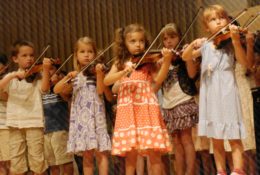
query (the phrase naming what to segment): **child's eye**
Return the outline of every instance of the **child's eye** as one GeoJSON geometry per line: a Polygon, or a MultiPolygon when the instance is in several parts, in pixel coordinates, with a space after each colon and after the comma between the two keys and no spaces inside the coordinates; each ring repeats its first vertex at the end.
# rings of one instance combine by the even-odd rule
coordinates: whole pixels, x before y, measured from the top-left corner
{"type": "Polygon", "coordinates": [[[210,21],[215,21],[217,19],[215,18],[211,18],[210,21]]]}

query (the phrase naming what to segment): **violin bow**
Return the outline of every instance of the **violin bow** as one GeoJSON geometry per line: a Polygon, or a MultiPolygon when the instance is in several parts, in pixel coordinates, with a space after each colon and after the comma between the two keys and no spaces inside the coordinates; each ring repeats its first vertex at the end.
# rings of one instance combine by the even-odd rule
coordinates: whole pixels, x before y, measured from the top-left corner
{"type": "MultiPolygon", "coordinates": [[[[115,44],[114,42],[112,43],[105,49],[100,53],[92,60],[91,59],[90,63],[83,67],[79,72],[80,73],[84,71],[98,59],[106,52],[115,44]]],[[[72,78],[70,78],[68,79],[64,82],[64,84],[70,81],[72,78]]]]}
{"type": "Polygon", "coordinates": [[[247,9],[243,9],[235,18],[230,21],[232,22],[230,22],[223,27],[217,32],[214,34],[208,39],[207,40],[207,41],[211,41],[212,40],[219,34],[223,31],[231,24],[242,16],[247,12],[247,9]]]}
{"type": "Polygon", "coordinates": [[[203,8],[204,7],[200,6],[196,13],[196,14],[188,28],[186,30],[181,39],[177,45],[174,49],[174,51],[177,51],[184,39],[187,35],[193,25],[198,17],[198,16],[200,12],[203,8]]]}
{"type": "MultiPolygon", "coordinates": [[[[253,24],[257,19],[260,15],[260,12],[258,12],[255,16],[253,15],[251,16],[252,20],[249,22],[247,21],[246,25],[243,26],[246,28],[247,28],[253,24]],[[253,18],[252,19],[252,17],[253,17],[253,18]]],[[[249,19],[250,19],[250,18],[249,17],[249,19]]]]}
{"type": "Polygon", "coordinates": [[[56,74],[60,69],[61,71],[61,69],[66,63],[67,62],[68,62],[73,55],[72,53],[62,64],[55,72],[52,76],[56,74]]]}
{"type": "MultiPolygon", "coordinates": [[[[160,36],[162,32],[162,28],[155,38],[148,48],[140,59],[137,63],[134,68],[135,69],[139,66],[142,61],[151,49],[157,40],[160,36]]],[[[127,75],[130,76],[130,75],[131,74],[127,75]]]]}
{"type": "Polygon", "coordinates": [[[40,55],[36,60],[26,72],[25,74],[25,78],[28,74],[28,71],[29,73],[32,69],[41,58],[46,52],[50,47],[50,45],[47,45],[46,47],[40,55]]]}

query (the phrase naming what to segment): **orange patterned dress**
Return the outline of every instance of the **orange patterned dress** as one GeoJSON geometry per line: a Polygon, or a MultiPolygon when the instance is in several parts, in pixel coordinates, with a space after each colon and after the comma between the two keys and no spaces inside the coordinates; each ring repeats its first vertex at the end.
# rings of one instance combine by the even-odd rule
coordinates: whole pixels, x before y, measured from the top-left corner
{"type": "Polygon", "coordinates": [[[160,109],[157,98],[151,86],[152,82],[152,78],[149,72],[152,66],[146,65],[141,68],[141,69],[133,71],[130,77],[125,77],[121,79],[118,97],[116,118],[114,130],[112,150],[113,155],[125,156],[125,153],[130,151],[134,149],[135,150],[144,155],[150,150],[158,151],[164,153],[170,152],[172,148],[170,142],[168,133],[162,118],[160,109]]]}

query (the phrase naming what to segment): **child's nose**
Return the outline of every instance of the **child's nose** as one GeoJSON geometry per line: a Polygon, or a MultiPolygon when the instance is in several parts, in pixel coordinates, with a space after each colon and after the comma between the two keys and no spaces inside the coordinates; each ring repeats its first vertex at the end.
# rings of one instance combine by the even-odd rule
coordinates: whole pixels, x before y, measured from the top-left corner
{"type": "Polygon", "coordinates": [[[140,47],[141,43],[142,42],[136,42],[136,46],[139,47],[140,47]]]}

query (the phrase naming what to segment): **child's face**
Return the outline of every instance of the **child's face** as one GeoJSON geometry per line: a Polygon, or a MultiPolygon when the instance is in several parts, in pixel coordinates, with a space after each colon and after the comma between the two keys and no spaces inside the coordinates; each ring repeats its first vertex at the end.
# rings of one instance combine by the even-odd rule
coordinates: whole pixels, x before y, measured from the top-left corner
{"type": "Polygon", "coordinates": [[[219,15],[218,15],[216,11],[212,11],[212,12],[208,19],[207,24],[207,28],[206,28],[208,32],[211,32],[209,33],[213,34],[217,32],[226,25],[227,25],[229,21],[224,17],[219,15]]]}
{"type": "Polygon", "coordinates": [[[18,55],[13,57],[14,62],[18,64],[20,69],[26,69],[30,68],[30,67],[34,62],[34,49],[32,47],[26,46],[21,46],[19,49],[18,55]]]}
{"type": "Polygon", "coordinates": [[[95,55],[94,50],[92,45],[90,44],[79,43],[79,45],[77,53],[76,52],[78,63],[79,61],[80,66],[84,66],[88,65],[91,60],[94,59],[95,55]]]}
{"type": "Polygon", "coordinates": [[[131,55],[137,55],[143,52],[145,48],[145,37],[143,32],[133,32],[126,34],[125,43],[125,44],[128,50],[131,55]]]}
{"type": "Polygon", "coordinates": [[[179,41],[179,37],[176,35],[172,35],[164,34],[163,39],[163,43],[164,47],[168,48],[169,49],[174,49],[177,45],[179,41]]]}

